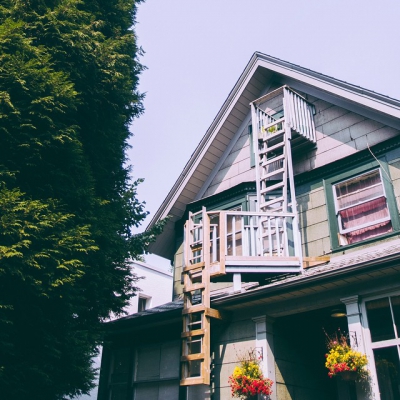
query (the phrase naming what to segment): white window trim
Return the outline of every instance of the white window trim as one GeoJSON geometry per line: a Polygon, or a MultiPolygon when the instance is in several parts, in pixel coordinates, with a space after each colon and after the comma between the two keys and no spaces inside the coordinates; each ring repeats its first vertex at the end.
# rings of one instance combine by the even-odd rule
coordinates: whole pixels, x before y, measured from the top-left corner
{"type": "MultiPolygon", "coordinates": [[[[387,198],[385,190],[385,186],[383,182],[382,172],[380,168],[377,168],[370,171],[364,172],[351,178],[346,179],[337,183],[333,184],[333,194],[338,227],[338,231],[342,235],[353,231],[365,228],[369,226],[377,225],[377,224],[391,220],[390,213],[387,202],[387,198]],[[380,179],[381,181],[379,185],[382,187],[382,194],[369,199],[350,206],[340,208],[338,204],[338,195],[337,197],[335,189],[337,185],[345,183],[345,182],[354,180],[361,176],[369,174],[376,171],[379,171],[380,179]],[[341,211],[357,206],[368,203],[379,198],[385,198],[389,216],[383,218],[366,223],[360,225],[352,228],[344,229],[342,227],[340,212],[341,211]]],[[[367,188],[378,186],[378,184],[369,187],[367,188]]]]}
{"type": "Polygon", "coordinates": [[[367,315],[366,302],[383,298],[396,296],[400,296],[400,290],[394,290],[396,291],[382,293],[370,296],[363,297],[360,305],[361,307],[362,324],[364,333],[364,338],[365,348],[368,359],[368,367],[370,371],[371,375],[372,390],[375,396],[375,399],[380,399],[379,388],[373,351],[374,349],[387,347],[394,346],[400,346],[400,334],[398,333],[399,338],[377,342],[372,342],[371,337],[368,321],[367,315]]]}
{"type": "Polygon", "coordinates": [[[147,295],[143,294],[140,293],[138,297],[138,313],[139,311],[139,305],[140,299],[144,299],[146,301],[145,310],[146,310],[152,307],[151,306],[152,297],[147,295]]]}

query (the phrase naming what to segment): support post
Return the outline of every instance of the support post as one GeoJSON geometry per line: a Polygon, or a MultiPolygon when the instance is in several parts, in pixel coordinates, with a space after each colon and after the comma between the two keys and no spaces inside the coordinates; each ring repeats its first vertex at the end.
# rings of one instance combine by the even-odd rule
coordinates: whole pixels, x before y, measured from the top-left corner
{"type": "Polygon", "coordinates": [[[240,273],[237,273],[233,274],[233,289],[234,293],[242,292],[241,291],[241,275],[240,273]]]}
{"type": "Polygon", "coordinates": [[[276,385],[275,362],[274,352],[273,335],[273,324],[274,320],[266,316],[259,316],[251,319],[255,322],[256,336],[256,350],[263,355],[262,356],[261,368],[264,376],[270,379],[274,382],[273,391],[272,395],[270,396],[270,400],[276,400],[276,385]]]}
{"type": "MultiPolygon", "coordinates": [[[[367,353],[364,336],[364,331],[362,321],[362,315],[360,311],[359,300],[359,295],[349,297],[340,299],[346,306],[346,310],[350,343],[351,347],[360,352],[367,353]]],[[[360,382],[356,382],[357,399],[360,400],[370,400],[368,399],[380,400],[380,394],[379,394],[377,378],[375,373],[374,362],[368,364],[372,364],[373,368],[369,368],[371,373],[369,382],[364,383],[360,382]]]]}

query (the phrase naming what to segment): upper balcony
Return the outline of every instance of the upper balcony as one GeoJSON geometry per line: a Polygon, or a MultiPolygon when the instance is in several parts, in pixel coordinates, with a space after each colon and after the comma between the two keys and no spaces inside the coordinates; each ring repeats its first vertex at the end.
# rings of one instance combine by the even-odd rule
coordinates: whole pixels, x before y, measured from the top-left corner
{"type": "Polygon", "coordinates": [[[295,213],[276,213],[233,211],[208,211],[204,208],[199,212],[190,214],[185,226],[185,247],[184,252],[185,268],[189,269],[193,266],[203,263],[210,266],[210,276],[217,276],[229,273],[280,273],[299,272],[302,266],[301,249],[299,234],[292,228],[297,225],[295,213]]]}
{"type": "Polygon", "coordinates": [[[293,151],[305,145],[314,145],[316,142],[316,135],[314,121],[315,107],[302,96],[289,87],[285,85],[251,102],[255,120],[253,123],[255,125],[259,141],[271,140],[271,138],[279,136],[285,129],[286,124],[290,129],[291,147],[293,151]]]}

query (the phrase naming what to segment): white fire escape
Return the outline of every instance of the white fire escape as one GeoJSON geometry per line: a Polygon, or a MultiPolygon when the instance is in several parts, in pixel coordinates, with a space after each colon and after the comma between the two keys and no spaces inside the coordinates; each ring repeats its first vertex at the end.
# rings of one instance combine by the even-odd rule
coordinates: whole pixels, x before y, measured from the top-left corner
{"type": "Polygon", "coordinates": [[[256,273],[301,273],[303,263],[294,184],[292,152],[308,144],[315,144],[314,107],[303,97],[288,87],[284,86],[251,102],[254,147],[256,160],[257,198],[258,210],[254,212],[246,211],[208,211],[204,208],[199,212],[190,214],[185,226],[184,263],[183,271],[184,283],[184,297],[181,369],[181,385],[210,384],[210,318],[221,318],[219,312],[210,308],[210,280],[224,274],[232,274],[234,281],[239,282],[241,274],[256,273]]]}

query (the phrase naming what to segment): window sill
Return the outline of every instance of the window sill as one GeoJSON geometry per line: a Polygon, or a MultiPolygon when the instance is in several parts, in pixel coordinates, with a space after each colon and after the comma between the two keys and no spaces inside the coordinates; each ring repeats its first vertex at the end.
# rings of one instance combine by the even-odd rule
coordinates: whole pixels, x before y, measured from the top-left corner
{"type": "Polygon", "coordinates": [[[399,236],[400,238],[400,232],[398,231],[393,231],[393,232],[379,236],[361,241],[356,243],[351,244],[337,247],[337,248],[332,249],[332,254],[342,252],[345,250],[356,248],[362,246],[373,243],[377,243],[385,240],[394,236],[399,236]]]}

